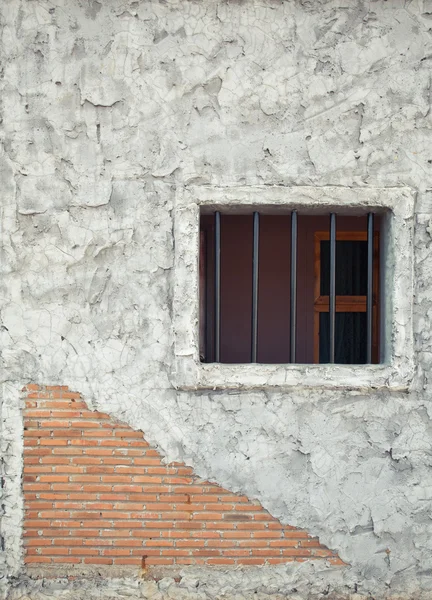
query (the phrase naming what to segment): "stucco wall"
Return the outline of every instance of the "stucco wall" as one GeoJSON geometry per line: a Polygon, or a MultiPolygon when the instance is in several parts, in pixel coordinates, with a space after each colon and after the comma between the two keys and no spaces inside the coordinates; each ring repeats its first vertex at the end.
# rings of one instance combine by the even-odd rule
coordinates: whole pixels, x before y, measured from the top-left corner
{"type": "Polygon", "coordinates": [[[201,477],[258,500],[277,520],[306,529],[350,565],[342,570],[301,567],[254,573],[200,574],[213,596],[235,590],[326,592],[427,596],[432,588],[431,529],[431,384],[432,237],[431,64],[431,1],[378,0],[374,2],[258,2],[86,0],[2,0],[0,11],[2,24],[1,55],[2,148],[0,158],[2,214],[1,300],[2,390],[1,420],[4,486],[0,490],[4,549],[0,559],[0,574],[20,574],[22,502],[20,492],[22,429],[19,392],[27,382],[66,385],[82,393],[92,406],[142,430],[169,460],[185,461],[201,477]],[[226,393],[175,391],[173,379],[174,202],[185,186],[223,186],[241,185],[410,187],[417,195],[414,234],[414,340],[416,371],[409,393],[387,390],[276,389],[226,393]]]}

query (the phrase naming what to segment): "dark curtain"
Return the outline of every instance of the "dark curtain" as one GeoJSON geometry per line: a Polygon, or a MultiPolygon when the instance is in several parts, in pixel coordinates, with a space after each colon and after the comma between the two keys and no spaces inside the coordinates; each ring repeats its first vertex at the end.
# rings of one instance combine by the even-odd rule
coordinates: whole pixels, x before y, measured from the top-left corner
{"type": "MultiPolygon", "coordinates": [[[[344,364],[366,364],[366,312],[336,312],[335,331],[335,363],[344,364]]],[[[319,349],[320,363],[329,363],[329,312],[322,312],[320,315],[320,328],[319,349]]]]}
{"type": "MultiPolygon", "coordinates": [[[[366,295],[367,291],[367,241],[336,241],[336,295],[366,295]]],[[[321,271],[320,275],[321,285],[321,295],[329,295],[330,241],[321,241],[321,271]]]]}

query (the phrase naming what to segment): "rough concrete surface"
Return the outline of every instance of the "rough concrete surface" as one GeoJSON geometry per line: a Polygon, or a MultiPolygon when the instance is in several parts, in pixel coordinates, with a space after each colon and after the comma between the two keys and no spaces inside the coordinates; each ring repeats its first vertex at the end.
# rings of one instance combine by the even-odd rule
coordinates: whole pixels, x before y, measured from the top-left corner
{"type": "Polygon", "coordinates": [[[1,185],[2,215],[1,296],[2,396],[1,413],[1,520],[0,591],[11,598],[141,597],[264,597],[269,594],[321,595],[428,598],[432,592],[431,368],[432,364],[432,147],[431,126],[432,3],[428,0],[324,1],[232,0],[228,1],[60,0],[2,0],[1,5],[1,185]],[[328,389],[195,392],[175,391],[171,378],[175,361],[172,326],[174,266],[173,212],[177,190],[190,185],[237,185],[410,187],[417,196],[414,224],[414,280],[413,317],[415,373],[409,392],[328,389]],[[198,593],[171,581],[143,592],[139,582],[31,582],[22,575],[21,534],[21,428],[19,391],[26,382],[67,385],[82,394],[91,405],[141,429],[170,461],[180,459],[193,466],[197,474],[256,499],[282,522],[305,528],[349,564],[346,568],[319,570],[308,564],[256,571],[194,572],[198,593]]]}

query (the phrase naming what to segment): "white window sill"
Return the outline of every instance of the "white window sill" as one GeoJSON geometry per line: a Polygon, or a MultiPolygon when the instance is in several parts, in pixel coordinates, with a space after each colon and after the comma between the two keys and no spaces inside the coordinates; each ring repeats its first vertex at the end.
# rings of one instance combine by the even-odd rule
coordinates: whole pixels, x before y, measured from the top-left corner
{"type": "Polygon", "coordinates": [[[176,388],[187,391],[200,390],[243,390],[304,388],[337,389],[358,390],[365,389],[390,389],[394,391],[408,391],[413,375],[412,364],[402,363],[399,367],[381,364],[373,365],[285,364],[197,364],[192,360],[181,359],[177,364],[177,369],[174,378],[176,388]]]}

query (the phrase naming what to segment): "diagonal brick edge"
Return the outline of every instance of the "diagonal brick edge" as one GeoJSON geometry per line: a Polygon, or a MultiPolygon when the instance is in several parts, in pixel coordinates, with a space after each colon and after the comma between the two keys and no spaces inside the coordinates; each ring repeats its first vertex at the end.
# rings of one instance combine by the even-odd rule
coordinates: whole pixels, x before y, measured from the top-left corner
{"type": "Polygon", "coordinates": [[[70,392],[66,386],[45,386],[28,385],[25,389],[26,403],[24,414],[24,487],[25,509],[24,540],[26,564],[117,565],[270,565],[314,559],[326,559],[334,565],[344,565],[337,555],[303,530],[281,524],[257,503],[195,476],[192,469],[181,463],[163,464],[161,455],[145,441],[142,433],[114,420],[107,414],[90,411],[79,393],[70,392]]]}

